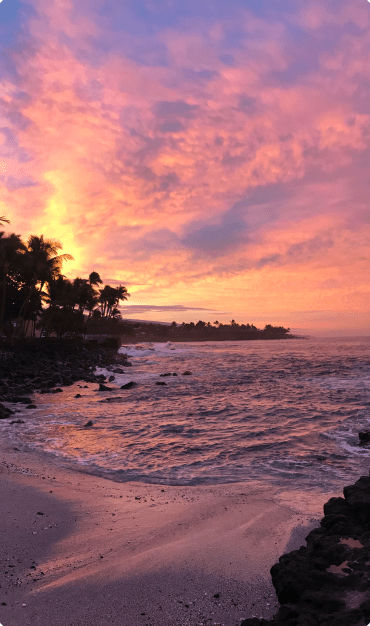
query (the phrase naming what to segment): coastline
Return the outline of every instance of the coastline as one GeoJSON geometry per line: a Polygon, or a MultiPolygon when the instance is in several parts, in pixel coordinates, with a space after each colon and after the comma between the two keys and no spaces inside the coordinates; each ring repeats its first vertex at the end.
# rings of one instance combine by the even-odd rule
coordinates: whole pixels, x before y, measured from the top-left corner
{"type": "Polygon", "coordinates": [[[269,571],[283,553],[301,546],[306,535],[317,523],[312,514],[303,514],[294,508],[294,499],[282,503],[273,498],[270,491],[240,483],[212,486],[182,487],[135,483],[118,483],[72,470],[38,453],[19,452],[4,441],[0,454],[2,515],[4,546],[0,574],[0,622],[7,626],[92,625],[141,626],[147,624],[158,626],[214,624],[234,626],[243,619],[254,617],[271,619],[279,607],[269,571]]]}
{"type": "MultiPolygon", "coordinates": [[[[137,482],[119,483],[83,472],[78,466],[69,465],[49,453],[20,450],[4,438],[0,446],[0,494],[2,505],[1,525],[3,550],[0,565],[0,622],[6,626],[91,626],[162,626],[238,626],[269,626],[275,623],[290,626],[338,626],[366,626],[370,617],[366,561],[370,556],[370,528],[367,517],[370,510],[370,479],[364,476],[357,487],[345,487],[345,502],[340,492],[304,491],[262,486],[257,482],[188,486],[167,486],[137,482]],[[338,612],[346,612],[345,620],[338,621],[338,612]],[[365,513],[361,523],[361,506],[365,513]],[[365,495],[361,490],[365,481],[365,495]],[[275,587],[281,604],[277,602],[275,587]]],[[[78,354],[71,348],[50,372],[55,352],[43,349],[30,364],[16,352],[12,367],[5,368],[1,399],[8,403],[26,403],[27,398],[14,398],[18,393],[33,393],[36,386],[43,393],[56,393],[58,384],[69,386],[78,380],[99,383],[106,381],[106,376],[93,374],[89,354],[78,354]],[[35,368],[43,374],[35,379],[35,368]]],[[[93,347],[96,363],[114,372],[130,365],[123,355],[93,347]]],[[[4,405],[2,419],[9,419],[8,408],[4,405]]]]}

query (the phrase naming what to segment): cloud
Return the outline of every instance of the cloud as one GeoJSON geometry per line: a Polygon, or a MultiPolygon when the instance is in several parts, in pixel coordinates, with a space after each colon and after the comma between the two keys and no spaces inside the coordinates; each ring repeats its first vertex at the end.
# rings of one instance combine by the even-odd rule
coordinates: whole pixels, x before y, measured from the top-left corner
{"type": "Polygon", "coordinates": [[[126,305],[126,303],[122,309],[123,313],[134,314],[152,312],[181,312],[181,313],[189,311],[215,311],[215,309],[210,309],[202,307],[196,307],[180,305],[126,305]]]}
{"type": "Polygon", "coordinates": [[[38,186],[39,182],[35,181],[28,177],[21,178],[17,178],[13,176],[8,176],[5,183],[6,187],[9,191],[14,191],[18,189],[38,186]]]}
{"type": "Polygon", "coordinates": [[[162,133],[177,133],[185,129],[184,125],[179,121],[177,120],[172,120],[174,121],[169,120],[160,124],[159,129],[162,133]]]}
{"type": "Polygon", "coordinates": [[[162,117],[166,118],[174,116],[183,118],[190,119],[194,118],[197,110],[198,106],[189,104],[184,101],[178,100],[173,102],[169,101],[160,101],[155,104],[154,108],[154,112],[158,117],[162,117]]]}
{"type": "Polygon", "coordinates": [[[319,235],[312,238],[292,244],[283,254],[277,253],[273,253],[258,260],[255,266],[259,269],[269,265],[278,266],[283,266],[287,264],[294,264],[309,263],[321,254],[326,252],[334,246],[334,240],[329,236],[324,237],[319,235]]]}
{"type": "Polygon", "coordinates": [[[369,173],[370,127],[368,64],[369,6],[342,2],[280,3],[234,0],[230,3],[168,0],[117,3],[98,0],[30,0],[22,5],[15,0],[14,37],[0,42],[7,63],[0,106],[0,213],[10,217],[17,233],[40,232],[63,241],[65,250],[76,257],[67,272],[86,273],[94,266],[117,281],[122,275],[136,289],[158,290],[162,299],[179,302],[184,291],[203,306],[213,305],[227,288],[237,294],[240,309],[258,298],[272,309],[284,296],[288,310],[298,291],[300,302],[321,298],[319,286],[332,279],[341,282],[343,302],[354,284],[358,286],[357,306],[364,305],[363,285],[366,272],[366,240],[370,235],[367,192],[369,173]],[[311,281],[310,272],[315,275],[309,295],[296,286],[311,281]]]}

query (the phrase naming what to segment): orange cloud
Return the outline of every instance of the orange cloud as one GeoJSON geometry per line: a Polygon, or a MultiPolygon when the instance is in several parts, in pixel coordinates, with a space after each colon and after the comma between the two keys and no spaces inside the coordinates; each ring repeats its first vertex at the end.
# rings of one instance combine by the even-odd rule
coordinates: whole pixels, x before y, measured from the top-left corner
{"type": "Polygon", "coordinates": [[[234,316],[263,315],[263,310],[286,316],[295,311],[347,308],[360,313],[366,302],[366,242],[370,224],[361,222],[361,233],[348,230],[348,213],[362,214],[366,199],[356,196],[353,180],[362,185],[367,173],[357,167],[369,147],[369,113],[360,106],[359,84],[366,88],[368,36],[365,31],[368,15],[364,8],[343,6],[334,16],[319,4],[302,7],[287,21],[268,22],[245,11],[212,24],[200,19],[179,30],[171,26],[158,31],[152,48],[145,48],[145,40],[124,33],[122,48],[103,46],[106,24],[94,17],[93,6],[83,15],[76,15],[73,0],[54,1],[32,0],[37,13],[29,21],[30,50],[13,53],[20,84],[4,82],[4,113],[0,129],[0,155],[6,171],[0,171],[0,214],[9,215],[15,231],[59,238],[76,259],[65,268],[70,275],[85,274],[95,268],[107,279],[127,281],[136,302],[198,305],[218,309],[223,294],[231,292],[234,316]],[[315,51],[315,64],[300,73],[293,69],[296,44],[288,44],[290,23],[310,31],[337,26],[339,49],[315,51]],[[238,46],[227,44],[228,34],[238,24],[238,46]],[[360,30],[356,35],[345,27],[350,21],[360,30]],[[19,116],[9,123],[11,109],[19,116]],[[157,58],[164,49],[166,62],[157,58]]]}

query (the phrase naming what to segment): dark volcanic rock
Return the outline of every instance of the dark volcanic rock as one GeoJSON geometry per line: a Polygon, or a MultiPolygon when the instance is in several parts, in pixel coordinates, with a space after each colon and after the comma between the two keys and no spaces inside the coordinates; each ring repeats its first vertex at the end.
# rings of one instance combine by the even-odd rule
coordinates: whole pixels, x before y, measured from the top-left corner
{"type": "Polygon", "coordinates": [[[360,445],[362,445],[366,444],[370,442],[370,431],[368,430],[363,431],[359,432],[359,437],[360,445]]]}
{"type": "Polygon", "coordinates": [[[93,422],[94,421],[90,420],[84,425],[84,428],[89,428],[93,426],[93,422]]]}
{"type": "Polygon", "coordinates": [[[136,386],[136,383],[132,381],[129,382],[121,386],[121,389],[130,389],[135,386],[136,386]]]}
{"type": "Polygon", "coordinates": [[[319,527],[310,532],[306,539],[307,545],[280,557],[279,562],[271,568],[271,575],[281,607],[271,622],[254,618],[244,620],[240,626],[364,626],[370,623],[370,477],[364,475],[353,485],[343,488],[344,498],[331,498],[324,506],[324,515],[319,527]]]}
{"type": "Polygon", "coordinates": [[[10,417],[14,412],[6,407],[0,403],[0,419],[6,419],[10,417]]]}
{"type": "Polygon", "coordinates": [[[27,397],[12,396],[11,401],[13,403],[17,403],[28,404],[28,405],[32,403],[32,399],[27,397]]]}
{"type": "Polygon", "coordinates": [[[99,391],[112,391],[112,388],[109,387],[101,383],[100,383],[99,387],[99,391]]]}
{"type": "MultiPolygon", "coordinates": [[[[2,399],[7,402],[15,402],[25,404],[29,406],[34,404],[29,396],[36,391],[40,393],[61,393],[61,386],[69,386],[79,380],[92,383],[105,381],[105,376],[95,376],[93,372],[96,367],[129,366],[126,355],[118,354],[116,350],[84,342],[80,342],[73,340],[39,339],[28,338],[14,342],[3,340],[0,349],[0,391],[2,399]]],[[[0,420],[9,416],[10,410],[0,406],[0,420]]]]}
{"type": "Polygon", "coordinates": [[[370,476],[363,476],[353,485],[345,487],[343,491],[345,499],[351,511],[362,524],[366,526],[365,530],[370,530],[370,476]]]}

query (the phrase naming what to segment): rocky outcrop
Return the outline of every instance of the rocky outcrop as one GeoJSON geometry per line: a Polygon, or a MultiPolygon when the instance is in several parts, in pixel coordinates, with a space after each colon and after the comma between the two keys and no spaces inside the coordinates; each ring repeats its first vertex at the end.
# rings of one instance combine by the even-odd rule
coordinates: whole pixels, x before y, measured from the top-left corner
{"type": "Polygon", "coordinates": [[[255,618],[244,620],[240,626],[367,626],[370,622],[370,476],[363,476],[353,485],[343,488],[344,498],[331,498],[324,506],[324,515],[319,527],[310,532],[306,539],[307,545],[280,557],[279,562],[271,568],[272,579],[281,608],[271,621],[255,618]]]}
{"type": "Polygon", "coordinates": [[[359,432],[359,439],[360,445],[365,445],[369,443],[370,441],[370,431],[368,430],[363,431],[359,432]]]}
{"type": "Polygon", "coordinates": [[[13,413],[14,412],[0,403],[0,419],[6,419],[10,417],[13,413]]]}
{"type": "MultiPolygon", "coordinates": [[[[43,393],[59,393],[63,391],[62,387],[69,386],[78,381],[103,384],[106,379],[103,375],[95,376],[94,371],[96,367],[102,367],[122,373],[125,367],[130,365],[125,355],[119,354],[114,350],[93,344],[81,342],[37,339],[29,341],[25,340],[14,345],[10,343],[4,343],[0,349],[0,402],[11,403],[20,403],[34,408],[31,397],[34,392],[43,393]]],[[[11,416],[12,411],[0,403],[0,420],[11,416]]]]}

